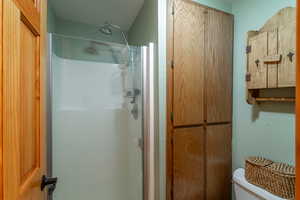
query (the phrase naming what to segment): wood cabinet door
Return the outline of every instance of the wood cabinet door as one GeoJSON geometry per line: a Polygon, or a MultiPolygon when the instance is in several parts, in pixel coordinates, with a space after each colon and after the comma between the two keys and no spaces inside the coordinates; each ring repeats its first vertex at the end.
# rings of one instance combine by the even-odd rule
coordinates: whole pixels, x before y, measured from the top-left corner
{"type": "Polygon", "coordinates": [[[3,129],[2,133],[3,143],[3,200],[45,200],[45,193],[41,191],[41,184],[42,176],[45,172],[45,138],[43,126],[44,109],[42,104],[41,97],[44,94],[42,89],[43,84],[41,80],[41,66],[43,66],[41,56],[43,40],[41,39],[39,2],[31,0],[2,0],[3,4],[3,70],[2,74],[3,80],[3,102],[2,106],[3,112],[3,129]]]}
{"type": "Polygon", "coordinates": [[[205,156],[205,140],[203,127],[195,127],[193,128],[182,128],[174,130],[173,141],[173,200],[204,200],[205,188],[204,190],[205,178],[204,168],[205,156]]]}
{"type": "Polygon", "coordinates": [[[208,126],[207,129],[206,143],[207,151],[206,149],[207,155],[206,169],[207,181],[207,187],[206,189],[207,199],[212,200],[231,200],[231,178],[232,172],[231,165],[232,167],[231,161],[231,157],[232,157],[231,153],[232,139],[231,125],[220,125],[208,126]]]}
{"type": "Polygon", "coordinates": [[[278,87],[295,87],[296,85],[296,50],[295,52],[296,46],[296,22],[294,21],[289,24],[288,25],[279,27],[278,36],[279,53],[282,55],[282,61],[278,69],[278,87]]]}
{"type": "Polygon", "coordinates": [[[267,64],[265,64],[263,60],[267,55],[268,34],[269,33],[265,32],[257,35],[249,39],[249,44],[251,48],[251,51],[248,56],[248,72],[251,76],[249,81],[247,81],[247,85],[248,89],[256,89],[267,88],[267,64]]]}
{"type": "Polygon", "coordinates": [[[193,125],[203,124],[203,102],[204,94],[203,90],[204,76],[204,31],[205,18],[204,14],[205,10],[204,8],[191,1],[175,0],[174,3],[174,59],[173,82],[173,102],[174,126],[193,125]]]}
{"type": "Polygon", "coordinates": [[[232,87],[233,65],[233,16],[225,13],[213,10],[208,10],[207,16],[205,40],[206,44],[205,71],[205,88],[207,111],[207,123],[220,122],[228,122],[232,121],[232,87]]]}
{"type": "MultiPolygon", "coordinates": [[[[267,80],[268,88],[277,88],[278,86],[278,66],[280,66],[280,64],[275,62],[273,63],[271,63],[271,62],[267,64],[268,69],[267,72],[268,73],[267,76],[268,76],[267,80]]],[[[278,55],[278,29],[274,29],[276,30],[270,31],[268,33],[268,57],[271,58],[278,55]]]]}

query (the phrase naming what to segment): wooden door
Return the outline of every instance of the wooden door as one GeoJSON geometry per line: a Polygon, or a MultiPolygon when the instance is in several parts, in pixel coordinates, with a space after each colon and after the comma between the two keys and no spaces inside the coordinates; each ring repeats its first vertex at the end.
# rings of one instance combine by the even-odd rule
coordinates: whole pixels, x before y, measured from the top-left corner
{"type": "Polygon", "coordinates": [[[247,83],[248,90],[249,89],[254,89],[267,88],[267,66],[268,65],[263,62],[264,59],[267,55],[267,44],[268,34],[269,33],[265,32],[257,35],[249,39],[249,45],[251,48],[251,50],[248,56],[248,72],[250,75],[250,79],[247,83]]]}
{"type": "Polygon", "coordinates": [[[279,53],[282,55],[282,61],[278,69],[278,87],[294,87],[296,84],[296,52],[296,33],[295,35],[296,29],[296,22],[294,21],[289,24],[288,25],[279,27],[278,36],[279,53]]]}
{"type": "Polygon", "coordinates": [[[41,191],[41,184],[42,176],[45,172],[45,132],[44,127],[45,123],[44,94],[43,86],[44,68],[44,30],[45,24],[41,24],[41,11],[44,12],[44,8],[40,9],[41,5],[45,6],[46,1],[41,2],[34,0],[2,0],[3,4],[3,75],[3,89],[2,93],[3,97],[3,102],[2,106],[3,112],[3,132],[3,200],[45,200],[45,193],[41,191]]]}
{"type": "Polygon", "coordinates": [[[206,23],[205,44],[206,53],[205,60],[205,92],[207,116],[206,117],[208,123],[223,122],[231,122],[232,118],[232,74],[233,52],[232,53],[233,46],[233,16],[225,13],[214,10],[208,10],[206,23]]]}
{"type": "Polygon", "coordinates": [[[231,164],[231,156],[232,158],[231,152],[231,148],[232,144],[231,139],[232,138],[231,133],[231,124],[227,124],[223,125],[213,125],[207,127],[206,144],[207,159],[206,167],[207,183],[206,192],[208,200],[231,200],[231,171],[232,173],[231,164]]]}
{"type": "Polygon", "coordinates": [[[173,85],[173,102],[174,126],[195,125],[203,124],[203,102],[204,94],[203,90],[204,78],[204,27],[205,19],[204,15],[205,9],[193,2],[181,0],[175,0],[174,3],[174,66],[173,74],[174,72],[173,85]]]}
{"type": "Polygon", "coordinates": [[[173,200],[204,200],[205,188],[204,190],[205,179],[204,166],[205,158],[205,140],[203,127],[196,127],[192,128],[182,128],[174,130],[173,140],[174,144],[173,151],[173,174],[174,178],[173,183],[173,200]]]}

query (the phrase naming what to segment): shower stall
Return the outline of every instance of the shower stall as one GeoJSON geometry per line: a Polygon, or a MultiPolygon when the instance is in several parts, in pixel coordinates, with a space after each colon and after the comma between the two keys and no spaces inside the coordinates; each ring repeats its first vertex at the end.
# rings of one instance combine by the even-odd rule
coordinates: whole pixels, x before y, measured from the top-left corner
{"type": "Polygon", "coordinates": [[[153,43],[143,47],[137,47],[126,45],[55,34],[49,34],[49,92],[48,114],[49,120],[48,130],[49,134],[48,154],[50,159],[48,163],[49,176],[58,177],[58,181],[55,191],[49,191],[50,197],[55,200],[94,200],[98,199],[115,200],[152,200],[154,193],[154,148],[153,95],[153,43]]]}

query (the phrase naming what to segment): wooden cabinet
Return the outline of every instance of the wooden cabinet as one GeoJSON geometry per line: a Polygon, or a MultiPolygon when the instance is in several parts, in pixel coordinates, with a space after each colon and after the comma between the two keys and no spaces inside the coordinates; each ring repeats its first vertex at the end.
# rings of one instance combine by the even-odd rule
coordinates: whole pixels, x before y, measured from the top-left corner
{"type": "Polygon", "coordinates": [[[247,100],[249,103],[253,104],[259,101],[292,101],[294,98],[294,93],[280,97],[280,93],[288,93],[283,91],[291,88],[295,88],[296,84],[296,53],[295,49],[296,43],[296,15],[295,8],[289,7],[280,10],[277,14],[267,21],[265,25],[259,31],[248,31],[248,42],[246,50],[247,56],[247,72],[246,77],[248,93],[247,100]],[[262,90],[270,89],[274,89],[271,96],[263,97],[261,96],[262,90]]]}
{"type": "Polygon", "coordinates": [[[285,25],[280,26],[278,30],[278,48],[279,53],[282,57],[282,62],[281,60],[280,65],[278,68],[278,87],[295,87],[296,85],[296,55],[295,57],[296,51],[296,21],[294,20],[289,23],[285,25]]]}
{"type": "Polygon", "coordinates": [[[205,188],[205,151],[205,143],[204,128],[202,127],[186,128],[176,129],[174,132],[174,136],[173,140],[174,144],[173,153],[173,165],[174,183],[173,187],[174,195],[174,200],[204,200],[205,188]]]}
{"type": "Polygon", "coordinates": [[[268,47],[267,48],[268,40],[268,34],[266,31],[265,33],[259,34],[249,39],[249,43],[248,47],[250,52],[248,56],[248,73],[250,77],[250,80],[246,83],[248,83],[248,88],[251,89],[266,88],[267,86],[267,64],[264,63],[263,60],[267,55],[267,51],[268,47]]]}
{"type": "Polygon", "coordinates": [[[167,184],[168,192],[168,200],[210,200],[217,199],[229,200],[231,196],[231,133],[232,109],[232,87],[233,31],[233,16],[223,12],[203,6],[195,2],[182,0],[175,0],[170,3],[168,50],[168,57],[170,64],[168,71],[168,160],[167,166],[168,170],[167,184]]]}
{"type": "MultiPolygon", "coordinates": [[[[233,47],[233,17],[229,15],[208,8],[206,16],[205,41],[205,48],[202,50],[205,51],[205,62],[204,66],[205,76],[205,82],[204,86],[205,94],[205,100],[206,104],[203,109],[206,109],[206,114],[205,118],[208,123],[231,122],[232,118],[232,83],[233,47]]],[[[200,84],[196,85],[202,88],[200,84]]]]}
{"type": "MultiPolygon", "coordinates": [[[[267,77],[267,83],[266,87],[269,88],[276,88],[278,85],[278,67],[280,67],[280,64],[276,63],[276,58],[280,60],[281,58],[281,56],[278,51],[278,29],[273,29],[275,30],[269,31],[267,32],[268,36],[267,46],[267,50],[269,59],[275,61],[274,63],[270,62],[267,65],[267,72],[268,70],[267,77]]],[[[264,62],[267,61],[269,60],[264,60],[264,62]]]]}
{"type": "Polygon", "coordinates": [[[195,125],[203,124],[204,116],[203,104],[204,102],[204,52],[205,45],[204,42],[205,9],[195,4],[188,3],[184,1],[176,1],[175,5],[174,26],[174,58],[173,62],[174,68],[173,106],[174,118],[174,126],[195,125]]]}
{"type": "Polygon", "coordinates": [[[174,30],[174,37],[173,90],[173,106],[174,126],[199,125],[204,124],[204,118],[208,122],[230,122],[232,114],[232,74],[233,24],[233,20],[232,16],[221,12],[203,7],[193,3],[188,3],[185,1],[179,0],[175,1],[174,30]]]}
{"type": "Polygon", "coordinates": [[[45,135],[45,92],[44,88],[45,66],[45,56],[46,12],[46,1],[30,0],[3,0],[0,2],[1,14],[1,34],[4,41],[0,41],[2,49],[1,66],[2,89],[1,93],[2,97],[1,108],[2,112],[1,141],[0,148],[3,153],[3,157],[0,162],[1,166],[1,192],[1,199],[8,200],[26,200],[31,199],[38,200],[42,200],[46,199],[46,193],[40,189],[42,177],[46,172],[45,135]]]}
{"type": "Polygon", "coordinates": [[[207,127],[206,144],[207,160],[206,164],[207,188],[206,187],[207,200],[231,200],[231,183],[230,185],[232,175],[231,174],[232,170],[231,157],[232,152],[231,150],[232,140],[231,142],[232,135],[232,131],[231,124],[227,124],[223,125],[211,125],[207,127]]]}

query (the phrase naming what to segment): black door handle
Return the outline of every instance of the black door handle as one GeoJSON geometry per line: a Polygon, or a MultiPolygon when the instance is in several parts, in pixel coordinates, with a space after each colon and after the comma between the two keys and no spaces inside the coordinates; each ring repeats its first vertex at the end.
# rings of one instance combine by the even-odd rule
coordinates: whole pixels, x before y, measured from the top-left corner
{"type": "Polygon", "coordinates": [[[58,178],[56,177],[48,177],[44,175],[43,174],[41,185],[41,191],[43,191],[47,185],[48,187],[49,185],[49,193],[51,193],[55,190],[58,178]]]}
{"type": "Polygon", "coordinates": [[[290,52],[286,55],[289,57],[290,62],[293,62],[293,56],[296,55],[292,52],[290,52]]]}

